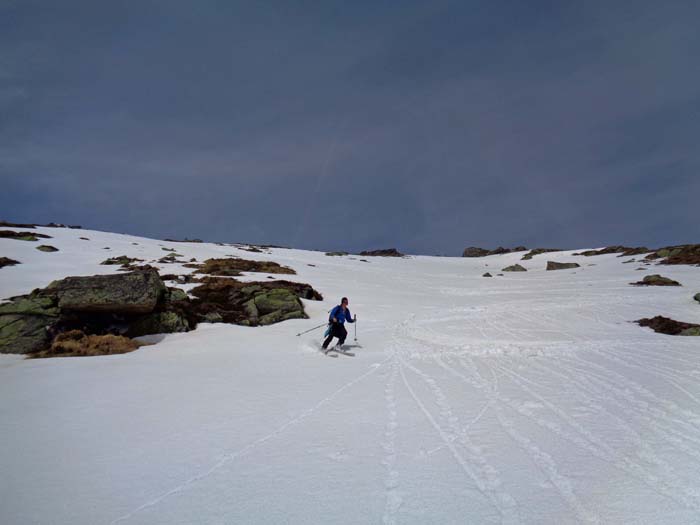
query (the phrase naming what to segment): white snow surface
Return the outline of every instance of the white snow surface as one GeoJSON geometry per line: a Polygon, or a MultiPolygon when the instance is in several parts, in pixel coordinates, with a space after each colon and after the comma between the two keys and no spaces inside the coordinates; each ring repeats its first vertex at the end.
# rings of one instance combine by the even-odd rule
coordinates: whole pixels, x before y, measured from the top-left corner
{"type": "MultiPolygon", "coordinates": [[[[700,338],[663,336],[631,321],[660,314],[687,322],[700,322],[700,306],[691,297],[700,290],[700,268],[685,266],[641,266],[616,256],[576,257],[570,252],[545,254],[520,262],[521,253],[474,259],[418,256],[409,258],[329,257],[320,252],[275,248],[262,255],[215,244],[177,243],[88,230],[37,228],[53,237],[34,243],[0,238],[0,254],[23,262],[0,270],[0,298],[22,294],[66,276],[116,272],[117,267],[99,265],[104,258],[125,254],[150,261],[168,254],[162,247],[173,247],[186,259],[231,256],[275,261],[296,269],[297,276],[280,276],[311,284],[325,296],[324,302],[303,301],[310,318],[257,328],[207,323],[188,333],[156,336],[157,343],[125,355],[28,360],[16,355],[0,355],[0,524],[71,524],[394,523],[557,524],[580,523],[700,523],[700,338]],[[322,323],[344,294],[359,322],[348,327],[355,357],[328,358],[318,351],[322,330],[296,337],[296,333],[322,323]],[[632,287],[628,283],[655,272],[680,281],[683,287],[632,287]],[[544,271],[547,260],[580,262],[581,269],[544,271]],[[529,271],[496,276],[502,267],[518,262],[529,271]],[[41,243],[56,246],[60,252],[44,254],[34,248],[41,243]]],[[[162,273],[187,273],[180,265],[161,265],[162,273]]],[[[266,280],[268,275],[248,274],[247,279],[266,280]]]]}

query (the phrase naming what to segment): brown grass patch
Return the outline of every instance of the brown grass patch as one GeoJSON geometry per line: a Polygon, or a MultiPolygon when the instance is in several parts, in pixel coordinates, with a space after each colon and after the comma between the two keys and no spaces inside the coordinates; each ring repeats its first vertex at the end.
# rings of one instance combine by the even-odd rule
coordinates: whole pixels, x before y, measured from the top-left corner
{"type": "Polygon", "coordinates": [[[137,349],[143,345],[127,337],[112,335],[87,335],[79,330],[72,330],[58,335],[54,340],[50,348],[32,355],[29,357],[36,358],[110,355],[127,353],[137,349]]]}

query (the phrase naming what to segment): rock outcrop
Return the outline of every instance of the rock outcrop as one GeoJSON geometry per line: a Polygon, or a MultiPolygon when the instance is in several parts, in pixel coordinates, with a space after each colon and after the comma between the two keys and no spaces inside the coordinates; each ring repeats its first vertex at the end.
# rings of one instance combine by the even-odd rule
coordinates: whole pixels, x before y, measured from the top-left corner
{"type": "Polygon", "coordinates": [[[6,257],[0,257],[0,268],[2,268],[8,266],[13,266],[18,264],[22,264],[20,262],[6,257]]]}
{"type": "Polygon", "coordinates": [[[236,258],[217,258],[205,260],[203,264],[193,264],[189,263],[184,266],[198,268],[195,273],[217,276],[239,276],[243,272],[255,272],[277,274],[297,274],[294,270],[271,261],[259,261],[236,258]]]}
{"type": "Polygon", "coordinates": [[[581,266],[577,263],[564,263],[552,261],[547,261],[546,270],[550,271],[557,270],[578,268],[581,266]]]}
{"type": "Polygon", "coordinates": [[[531,260],[534,256],[539,255],[544,253],[557,252],[562,251],[561,249],[543,248],[536,248],[531,250],[520,259],[523,260],[531,260]]]}
{"type": "Polygon", "coordinates": [[[491,250],[477,247],[470,247],[466,248],[463,252],[463,257],[471,257],[471,258],[505,254],[515,252],[525,251],[528,249],[523,246],[518,246],[514,248],[509,248],[499,247],[495,249],[491,250]]]}
{"type": "Polygon", "coordinates": [[[619,245],[621,246],[611,246],[597,250],[588,250],[572,254],[578,256],[595,256],[608,254],[619,253],[620,257],[644,254],[644,253],[648,253],[652,250],[646,247],[628,247],[619,245]]]}
{"type": "Polygon", "coordinates": [[[52,252],[56,252],[60,251],[56,247],[49,245],[41,245],[36,247],[37,250],[44,252],[48,252],[50,253],[52,252]]]}
{"type": "Polygon", "coordinates": [[[104,336],[108,335],[134,337],[151,334],[191,331],[200,322],[227,322],[250,326],[265,325],[296,318],[307,318],[300,298],[322,301],[322,296],[308,284],[283,281],[241,283],[232,278],[208,277],[192,292],[195,298],[190,298],[183,290],[165,287],[155,268],[123,274],[70,277],[52,283],[44,289],[38,289],[27,295],[11,298],[10,302],[0,305],[0,353],[59,355],[94,355],[102,347],[106,353],[116,353],[113,339],[80,339],[79,343],[71,342],[69,346],[79,345],[87,350],[65,350],[65,346],[53,348],[59,334],[77,330],[85,336],[104,336]]]}
{"type": "Polygon", "coordinates": [[[491,273],[487,272],[483,274],[482,277],[493,277],[491,273]]]}
{"type": "Polygon", "coordinates": [[[21,232],[9,230],[0,230],[0,238],[5,238],[26,241],[36,241],[40,238],[53,238],[48,235],[35,232],[21,232]]]}
{"type": "Polygon", "coordinates": [[[522,266],[518,264],[514,264],[516,265],[507,266],[500,271],[507,272],[524,272],[528,270],[522,266]]]}
{"type": "Polygon", "coordinates": [[[642,281],[635,282],[629,284],[637,286],[681,286],[680,282],[662,276],[657,274],[653,274],[644,277],[642,281]]]}
{"type": "Polygon", "coordinates": [[[700,325],[691,323],[680,322],[663,316],[656,316],[652,318],[644,318],[636,321],[640,326],[652,328],[655,332],[670,335],[695,336],[700,336],[700,325]]]}
{"type": "Polygon", "coordinates": [[[142,259],[134,258],[129,257],[125,255],[120,255],[122,256],[117,256],[107,259],[99,264],[104,265],[130,265],[135,262],[142,262],[142,259]]]}
{"type": "Polygon", "coordinates": [[[231,279],[210,278],[190,292],[195,297],[190,301],[189,318],[196,322],[223,322],[251,326],[265,325],[296,318],[307,318],[299,297],[319,300],[323,297],[308,285],[281,281],[244,283],[231,279]]]}
{"type": "Polygon", "coordinates": [[[14,298],[11,303],[0,304],[0,353],[15,353],[24,354],[38,351],[44,349],[50,341],[49,328],[57,323],[59,316],[58,301],[56,297],[42,295],[38,290],[29,295],[14,298]]]}
{"type": "Polygon", "coordinates": [[[645,257],[648,260],[654,260],[661,259],[658,264],[677,265],[700,265],[700,244],[690,244],[686,245],[682,245],[665,247],[657,250],[645,257]]]}
{"type": "Polygon", "coordinates": [[[694,295],[694,300],[695,300],[700,303],[700,293],[698,293],[694,295]]]}
{"type": "Polygon", "coordinates": [[[394,257],[401,257],[405,256],[395,248],[390,248],[388,249],[384,249],[367,251],[363,251],[358,255],[365,256],[371,256],[394,257]]]}

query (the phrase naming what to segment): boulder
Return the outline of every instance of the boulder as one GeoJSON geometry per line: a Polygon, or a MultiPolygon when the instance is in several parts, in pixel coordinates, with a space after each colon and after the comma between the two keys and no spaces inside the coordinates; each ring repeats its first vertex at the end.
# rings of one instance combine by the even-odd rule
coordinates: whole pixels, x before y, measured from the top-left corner
{"type": "Polygon", "coordinates": [[[652,318],[644,318],[636,321],[640,326],[652,328],[655,332],[670,335],[700,336],[700,325],[691,323],[680,322],[663,316],[656,316],[652,318]]]}
{"type": "Polygon", "coordinates": [[[51,321],[47,318],[36,316],[6,315],[0,315],[0,353],[5,353],[26,354],[40,350],[46,346],[50,339],[48,329],[51,321]]]}
{"type": "Polygon", "coordinates": [[[20,264],[20,262],[6,257],[0,257],[0,268],[6,267],[7,266],[11,266],[15,265],[20,264]]]}
{"type": "Polygon", "coordinates": [[[270,324],[292,318],[306,318],[303,305],[299,299],[301,297],[319,301],[323,297],[309,285],[301,283],[291,283],[283,281],[243,283],[233,279],[219,278],[209,278],[202,284],[194,288],[191,292],[194,297],[189,303],[188,312],[190,322],[223,322],[251,326],[270,324]]]}
{"type": "Polygon", "coordinates": [[[491,273],[487,272],[483,274],[482,277],[493,277],[491,273]]]}
{"type": "Polygon", "coordinates": [[[653,274],[644,277],[642,281],[635,282],[630,284],[637,286],[682,286],[679,282],[662,276],[657,274],[653,274]]]}
{"type": "Polygon", "coordinates": [[[307,318],[302,305],[298,298],[292,291],[282,288],[264,291],[254,294],[252,301],[255,305],[250,308],[257,313],[257,319],[252,315],[250,320],[251,324],[267,325],[289,319],[307,318]]]}
{"type": "Polygon", "coordinates": [[[700,303],[700,293],[698,293],[694,295],[694,300],[695,300],[700,303]]]}
{"type": "Polygon", "coordinates": [[[55,298],[41,296],[38,292],[34,292],[30,295],[13,298],[12,302],[0,305],[0,353],[13,353],[24,354],[34,352],[42,349],[50,342],[50,334],[49,329],[57,322],[59,313],[55,298]]]}
{"type": "Polygon", "coordinates": [[[546,270],[550,271],[557,270],[577,268],[581,266],[577,263],[564,263],[552,261],[547,262],[546,270]]]}
{"type": "Polygon", "coordinates": [[[501,271],[506,272],[524,272],[528,270],[522,266],[518,264],[513,264],[515,265],[508,266],[502,269],[501,271]]]}
{"type": "Polygon", "coordinates": [[[59,281],[54,281],[46,289],[58,297],[58,305],[61,310],[65,310],[81,312],[105,312],[123,314],[140,314],[152,312],[159,300],[165,292],[165,287],[155,270],[149,270],[123,274],[107,275],[100,275],[88,277],[69,277],[59,281]]]}
{"type": "Polygon", "coordinates": [[[55,252],[59,251],[58,249],[52,246],[48,245],[41,245],[36,247],[37,250],[44,252],[55,252]]]}

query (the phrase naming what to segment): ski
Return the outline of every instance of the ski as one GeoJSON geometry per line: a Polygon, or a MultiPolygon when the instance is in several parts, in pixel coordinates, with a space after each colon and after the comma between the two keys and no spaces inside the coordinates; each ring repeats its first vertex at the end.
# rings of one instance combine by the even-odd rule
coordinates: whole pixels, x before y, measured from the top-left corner
{"type": "Polygon", "coordinates": [[[345,350],[334,348],[333,347],[332,351],[342,355],[354,357],[355,355],[355,353],[345,350]]]}

